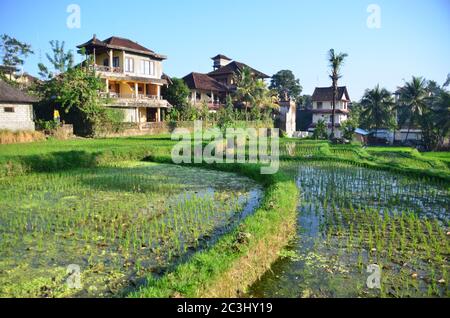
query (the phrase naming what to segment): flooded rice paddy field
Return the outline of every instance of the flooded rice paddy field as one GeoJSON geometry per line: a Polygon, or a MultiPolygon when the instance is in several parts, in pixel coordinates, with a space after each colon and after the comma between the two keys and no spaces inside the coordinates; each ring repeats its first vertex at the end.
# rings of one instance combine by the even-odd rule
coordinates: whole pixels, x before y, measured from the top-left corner
{"type": "Polygon", "coordinates": [[[449,219],[450,197],[448,186],[425,179],[407,177],[383,171],[365,169],[340,163],[320,162],[298,163],[284,163],[283,169],[295,179],[301,192],[297,237],[290,247],[282,253],[281,257],[263,277],[249,289],[248,296],[253,297],[449,297],[448,271],[449,267],[449,219]],[[369,264],[376,264],[381,268],[380,288],[368,288],[366,281],[371,273],[367,272],[369,264]]]}
{"type": "Polygon", "coordinates": [[[2,179],[0,186],[0,297],[101,297],[122,296],[144,281],[144,277],[149,274],[157,275],[195,251],[211,244],[221,233],[235,225],[257,206],[262,192],[258,185],[249,179],[230,173],[160,164],[138,162],[126,162],[116,166],[93,169],[82,169],[68,172],[35,174],[2,179]],[[77,274],[66,269],[71,263],[80,267],[80,289],[68,288],[67,279],[75,278],[77,274]]]}

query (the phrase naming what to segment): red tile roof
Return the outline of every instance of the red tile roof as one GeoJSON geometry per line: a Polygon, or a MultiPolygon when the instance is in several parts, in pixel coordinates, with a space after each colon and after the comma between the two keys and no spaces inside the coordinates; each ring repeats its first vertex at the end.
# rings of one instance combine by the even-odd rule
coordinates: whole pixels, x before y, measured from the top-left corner
{"type": "Polygon", "coordinates": [[[125,38],[122,38],[113,36],[103,41],[105,43],[111,46],[113,46],[131,49],[150,53],[155,53],[155,52],[137,43],[125,38]]]}
{"type": "Polygon", "coordinates": [[[209,76],[205,74],[198,73],[192,72],[184,77],[183,79],[187,86],[191,89],[197,89],[210,91],[221,92],[225,92],[229,89],[223,84],[217,81],[209,76]]]}
{"type": "Polygon", "coordinates": [[[96,47],[114,49],[120,49],[131,52],[144,54],[152,56],[156,58],[162,59],[166,59],[167,57],[163,55],[158,54],[151,50],[135,42],[128,39],[119,37],[113,36],[102,41],[98,39],[94,36],[92,39],[85,43],[76,47],[79,48],[86,48],[86,50],[91,51],[92,48],[96,47]]]}
{"type": "Polygon", "coordinates": [[[217,75],[234,74],[241,72],[245,67],[249,68],[257,77],[262,78],[269,78],[271,77],[259,71],[254,69],[243,63],[235,61],[232,62],[220,68],[209,73],[208,74],[208,75],[213,77],[217,75]]]}

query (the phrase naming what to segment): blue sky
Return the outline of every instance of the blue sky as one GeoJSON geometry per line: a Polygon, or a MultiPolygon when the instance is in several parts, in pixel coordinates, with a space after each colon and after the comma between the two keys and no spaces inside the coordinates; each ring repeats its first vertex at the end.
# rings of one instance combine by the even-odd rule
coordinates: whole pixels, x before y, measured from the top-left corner
{"type": "Polygon", "coordinates": [[[366,88],[371,88],[378,83],[391,90],[413,75],[420,75],[442,83],[450,71],[450,0],[342,0],[226,0],[222,1],[204,0],[130,0],[126,1],[104,0],[13,0],[0,0],[0,33],[6,33],[31,44],[35,52],[26,62],[24,70],[33,74],[37,74],[37,62],[46,62],[45,53],[51,49],[48,43],[52,39],[65,40],[67,48],[75,49],[76,45],[86,42],[95,33],[101,40],[113,35],[129,38],[157,52],[168,56],[163,70],[171,76],[181,77],[192,71],[207,72],[211,70],[212,64],[210,57],[220,53],[250,65],[270,75],[282,69],[290,69],[299,78],[306,94],[312,94],[314,86],[329,86],[326,52],[331,48],[350,54],[343,70],[342,84],[347,85],[353,101],[359,99],[366,88]],[[69,29],[65,23],[69,15],[66,11],[68,5],[74,3],[81,7],[81,29],[69,29]],[[367,7],[373,3],[379,5],[381,12],[381,29],[367,28],[367,7]]]}

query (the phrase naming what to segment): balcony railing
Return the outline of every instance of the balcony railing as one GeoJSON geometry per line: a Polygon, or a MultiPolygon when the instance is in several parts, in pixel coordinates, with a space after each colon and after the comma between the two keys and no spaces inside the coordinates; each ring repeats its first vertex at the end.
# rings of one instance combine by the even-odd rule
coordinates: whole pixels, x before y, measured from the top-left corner
{"type": "Polygon", "coordinates": [[[162,96],[144,94],[126,93],[106,92],[101,92],[99,97],[106,98],[118,99],[122,99],[145,100],[163,100],[162,96]]]}
{"type": "Polygon", "coordinates": [[[123,68],[119,67],[114,67],[98,65],[91,65],[91,68],[92,66],[94,70],[101,72],[119,73],[123,73],[123,68]]]}

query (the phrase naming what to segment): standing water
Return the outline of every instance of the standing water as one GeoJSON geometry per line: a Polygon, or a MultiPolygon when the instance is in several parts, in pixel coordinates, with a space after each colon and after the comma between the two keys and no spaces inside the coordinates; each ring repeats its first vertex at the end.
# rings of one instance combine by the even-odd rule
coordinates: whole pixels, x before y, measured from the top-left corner
{"type": "Polygon", "coordinates": [[[448,228],[450,199],[448,188],[441,184],[422,179],[414,179],[391,173],[366,169],[338,163],[311,162],[307,163],[286,163],[283,169],[295,178],[301,193],[299,205],[298,231],[296,238],[289,248],[281,253],[280,258],[264,276],[249,289],[249,296],[254,297],[411,297],[430,296],[449,297],[448,272],[449,241],[448,228]],[[368,267],[373,263],[381,269],[380,284],[369,288],[367,282],[369,276],[368,267]]]}

